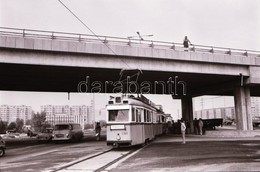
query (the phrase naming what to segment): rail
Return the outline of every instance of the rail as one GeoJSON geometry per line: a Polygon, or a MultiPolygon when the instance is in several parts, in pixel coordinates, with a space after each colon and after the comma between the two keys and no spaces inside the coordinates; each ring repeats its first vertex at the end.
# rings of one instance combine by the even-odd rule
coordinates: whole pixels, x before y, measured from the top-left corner
{"type": "Polygon", "coordinates": [[[182,51],[189,51],[200,52],[224,54],[235,55],[249,56],[260,57],[260,51],[239,49],[211,46],[199,45],[193,44],[188,48],[184,48],[182,43],[168,42],[161,41],[145,40],[117,37],[97,35],[84,34],[74,33],[70,33],[50,31],[46,31],[26,29],[11,28],[5,27],[0,27],[0,35],[5,35],[18,36],[30,38],[38,38],[49,39],[66,40],[84,42],[93,42],[97,43],[98,42],[103,43],[109,45],[122,45],[136,47],[141,47],[145,48],[145,47],[165,49],[170,49],[182,51]]]}

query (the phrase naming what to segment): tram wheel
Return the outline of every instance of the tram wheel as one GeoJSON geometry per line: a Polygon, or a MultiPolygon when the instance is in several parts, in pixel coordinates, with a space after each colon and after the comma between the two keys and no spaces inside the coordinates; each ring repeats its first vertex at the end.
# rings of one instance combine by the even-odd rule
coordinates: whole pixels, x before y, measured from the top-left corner
{"type": "Polygon", "coordinates": [[[117,143],[113,143],[113,148],[115,149],[119,148],[119,144],[117,143]]]}

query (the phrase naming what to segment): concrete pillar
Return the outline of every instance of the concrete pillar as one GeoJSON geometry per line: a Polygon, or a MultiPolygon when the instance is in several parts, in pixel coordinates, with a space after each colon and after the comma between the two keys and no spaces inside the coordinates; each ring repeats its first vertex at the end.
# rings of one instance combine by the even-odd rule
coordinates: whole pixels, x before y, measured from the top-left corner
{"type": "Polygon", "coordinates": [[[192,133],[194,132],[193,117],[193,110],[192,101],[192,97],[188,96],[186,96],[181,99],[182,109],[182,118],[191,125],[189,126],[191,127],[187,127],[187,133],[192,133]]]}
{"type": "Polygon", "coordinates": [[[252,119],[251,106],[251,102],[250,89],[247,87],[245,90],[246,107],[247,113],[247,130],[253,130],[253,123],[252,119]]]}
{"type": "Polygon", "coordinates": [[[253,129],[252,125],[251,110],[250,91],[251,90],[247,87],[236,87],[234,92],[235,104],[235,108],[237,125],[237,129],[240,130],[251,130],[253,129]]]}

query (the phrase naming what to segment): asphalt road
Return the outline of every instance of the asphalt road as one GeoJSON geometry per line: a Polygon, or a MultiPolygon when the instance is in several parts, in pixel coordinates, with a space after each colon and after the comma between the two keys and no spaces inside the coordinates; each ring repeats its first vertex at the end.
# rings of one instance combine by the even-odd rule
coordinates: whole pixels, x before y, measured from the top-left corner
{"type": "MultiPolygon", "coordinates": [[[[120,163],[119,163],[106,171],[118,172],[125,171],[123,172],[132,171],[138,172],[149,171],[161,172],[166,171],[175,171],[179,172],[188,171],[260,171],[260,137],[252,138],[215,138],[213,137],[188,135],[186,139],[187,143],[186,144],[182,144],[180,136],[166,135],[159,138],[147,146],[139,150],[134,154],[130,156],[120,163]]],[[[94,135],[90,133],[88,134],[81,143],[62,143],[58,144],[50,143],[46,143],[33,145],[29,144],[19,145],[7,147],[6,155],[0,159],[0,172],[52,171],[63,165],[95,153],[102,152],[109,149],[106,145],[104,134],[101,141],[96,141],[94,135]]],[[[84,172],[85,167],[79,164],[77,166],[77,170],[81,168],[84,172]]]]}
{"type": "Polygon", "coordinates": [[[129,171],[141,172],[146,171],[175,171],[179,172],[188,171],[260,171],[260,137],[252,140],[247,140],[244,138],[239,140],[238,138],[233,139],[213,138],[208,138],[198,136],[194,137],[187,137],[187,144],[182,144],[179,137],[169,135],[162,137],[141,150],[137,153],[120,164],[115,168],[110,171],[114,172],[129,171]]]}
{"type": "Polygon", "coordinates": [[[105,137],[104,134],[101,141],[96,141],[94,135],[90,134],[84,137],[83,141],[76,143],[65,143],[67,142],[57,144],[53,143],[46,143],[26,142],[16,142],[12,143],[9,147],[7,142],[7,148],[5,156],[0,158],[0,172],[28,172],[48,171],[65,164],[83,157],[107,150],[108,148],[105,141],[105,137]]]}

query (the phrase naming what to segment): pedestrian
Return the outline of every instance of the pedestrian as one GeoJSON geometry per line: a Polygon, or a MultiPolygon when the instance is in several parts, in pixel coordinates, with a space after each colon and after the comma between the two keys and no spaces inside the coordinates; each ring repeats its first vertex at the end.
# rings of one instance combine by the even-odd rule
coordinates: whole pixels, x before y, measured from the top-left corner
{"type": "Polygon", "coordinates": [[[167,127],[166,134],[170,134],[172,128],[172,124],[171,121],[168,121],[167,123],[167,127]]]}
{"type": "Polygon", "coordinates": [[[99,141],[100,139],[101,127],[99,122],[97,122],[96,125],[95,129],[96,135],[96,140],[99,141]]]}
{"type": "Polygon", "coordinates": [[[199,127],[199,132],[201,136],[203,133],[203,122],[201,118],[200,118],[198,123],[199,127]]]}
{"type": "Polygon", "coordinates": [[[186,127],[185,123],[183,119],[181,119],[180,123],[181,121],[181,131],[183,144],[185,144],[186,143],[185,138],[186,127]]]}
{"type": "Polygon", "coordinates": [[[183,42],[184,48],[189,48],[189,42],[192,46],[192,44],[188,38],[187,37],[186,35],[183,42]]]}
{"type": "Polygon", "coordinates": [[[198,121],[196,117],[193,122],[195,135],[198,135],[199,134],[199,130],[198,121]]]}

